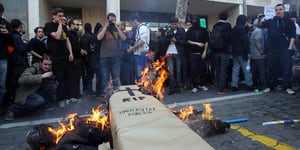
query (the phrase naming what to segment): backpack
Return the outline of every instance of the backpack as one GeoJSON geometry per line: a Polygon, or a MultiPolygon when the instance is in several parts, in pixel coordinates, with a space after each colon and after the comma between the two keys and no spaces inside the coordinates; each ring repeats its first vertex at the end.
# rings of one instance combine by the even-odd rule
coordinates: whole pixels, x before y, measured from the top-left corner
{"type": "Polygon", "coordinates": [[[219,26],[220,25],[215,25],[210,35],[208,44],[210,49],[214,50],[215,49],[219,49],[224,47],[225,46],[225,42],[222,34],[223,25],[219,26]]]}
{"type": "MultiPolygon", "coordinates": [[[[158,45],[157,40],[155,35],[155,31],[151,30],[151,28],[150,28],[144,24],[141,24],[145,26],[149,29],[150,35],[150,39],[148,44],[147,42],[147,44],[149,48],[149,50],[157,50],[158,45]]],[[[139,32],[140,26],[137,30],[137,34],[139,34],[139,32]]]]}

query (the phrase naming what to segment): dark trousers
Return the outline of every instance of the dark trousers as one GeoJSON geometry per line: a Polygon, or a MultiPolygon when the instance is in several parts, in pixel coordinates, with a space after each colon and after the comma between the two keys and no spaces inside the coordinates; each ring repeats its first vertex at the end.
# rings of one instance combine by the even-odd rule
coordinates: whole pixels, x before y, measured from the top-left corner
{"type": "Polygon", "coordinates": [[[68,62],[68,66],[66,70],[66,74],[68,78],[67,77],[66,83],[67,87],[68,85],[67,92],[66,98],[79,98],[81,97],[80,90],[80,85],[81,67],[81,59],[73,58],[75,59],[71,62],[68,62]]]}
{"type": "Polygon", "coordinates": [[[195,54],[191,53],[190,56],[190,66],[192,81],[193,88],[197,88],[199,84],[200,85],[204,85],[205,83],[204,79],[204,75],[206,64],[205,60],[202,59],[202,54],[195,54]],[[199,78],[200,76],[200,80],[199,78]]]}
{"type": "Polygon", "coordinates": [[[82,83],[83,89],[81,89],[85,92],[89,92],[93,91],[92,88],[92,82],[94,74],[95,73],[93,69],[92,68],[91,64],[90,59],[85,58],[89,56],[85,56],[81,61],[82,62],[81,67],[81,71],[82,83]]]}
{"type": "Polygon", "coordinates": [[[123,85],[127,85],[134,84],[135,76],[135,67],[134,69],[135,62],[133,54],[127,53],[121,56],[121,72],[120,76],[121,84],[123,85]]]}
{"type": "Polygon", "coordinates": [[[257,80],[259,78],[261,88],[264,89],[266,88],[266,66],[265,59],[252,59],[251,62],[251,71],[253,76],[253,80],[257,80]]]}
{"type": "Polygon", "coordinates": [[[218,86],[218,89],[225,89],[227,81],[228,72],[227,70],[229,63],[229,54],[223,53],[218,53],[214,55],[215,59],[215,75],[216,75],[215,79],[218,86]]]}
{"type": "Polygon", "coordinates": [[[184,85],[188,85],[190,82],[190,56],[187,54],[185,54],[181,56],[182,63],[181,67],[182,65],[182,70],[181,68],[182,74],[182,82],[184,85]]]}
{"type": "Polygon", "coordinates": [[[290,51],[286,49],[274,50],[273,49],[266,52],[267,59],[267,65],[269,69],[268,80],[268,87],[273,88],[278,84],[277,81],[280,76],[282,77],[283,81],[282,86],[283,84],[283,89],[290,88],[291,88],[292,72],[292,59],[291,57],[293,53],[293,51],[290,51]]]}
{"type": "Polygon", "coordinates": [[[67,66],[69,61],[64,59],[59,59],[53,58],[52,63],[52,68],[54,75],[59,83],[58,87],[57,88],[57,100],[60,101],[66,99],[66,94],[68,90],[67,88],[70,88],[66,85],[66,81],[69,77],[68,78],[66,70],[68,66],[67,66]]]}
{"type": "Polygon", "coordinates": [[[17,88],[19,84],[18,83],[18,79],[21,75],[23,72],[28,66],[24,65],[13,64],[9,64],[8,68],[7,77],[7,81],[6,79],[7,84],[6,99],[7,101],[8,99],[8,103],[11,103],[14,99],[17,88]]]}
{"type": "Polygon", "coordinates": [[[102,86],[101,83],[102,83],[101,78],[101,71],[100,66],[101,68],[100,63],[100,57],[95,54],[92,54],[90,58],[90,65],[92,69],[93,75],[90,77],[94,77],[94,73],[96,76],[96,95],[100,95],[100,94],[103,90],[101,86],[102,86]]]}

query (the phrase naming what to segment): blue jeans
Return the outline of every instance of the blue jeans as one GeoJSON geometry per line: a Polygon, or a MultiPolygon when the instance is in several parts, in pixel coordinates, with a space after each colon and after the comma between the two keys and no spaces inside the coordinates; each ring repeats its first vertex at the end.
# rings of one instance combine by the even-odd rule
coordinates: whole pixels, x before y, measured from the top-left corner
{"type": "MultiPolygon", "coordinates": [[[[109,83],[110,79],[113,81],[112,86],[114,86],[114,88],[118,88],[120,85],[120,58],[118,57],[105,57],[100,59],[101,72],[102,82],[102,90],[105,90],[105,89],[109,83]]],[[[105,91],[101,91],[103,92],[105,91]]]]}
{"type": "Polygon", "coordinates": [[[3,101],[6,90],[6,83],[7,67],[7,59],[3,59],[1,60],[0,61],[0,109],[3,109],[1,108],[3,101]]]}
{"type": "Polygon", "coordinates": [[[135,68],[136,80],[138,81],[141,77],[141,73],[149,62],[149,60],[146,55],[150,53],[148,52],[144,52],[142,53],[140,54],[142,55],[134,55],[135,61],[135,68]]]}
{"type": "Polygon", "coordinates": [[[239,78],[239,74],[240,68],[242,69],[244,76],[245,81],[247,86],[249,87],[253,85],[252,76],[251,71],[246,69],[247,64],[247,60],[244,60],[242,56],[233,56],[233,63],[232,78],[231,87],[238,87],[239,78]]]}
{"type": "Polygon", "coordinates": [[[166,58],[166,60],[167,64],[169,73],[169,84],[170,90],[175,90],[180,88],[181,78],[181,59],[179,54],[169,54],[171,55],[166,58]]]}
{"type": "Polygon", "coordinates": [[[32,111],[36,108],[42,106],[45,102],[44,96],[43,98],[40,94],[39,94],[35,92],[28,96],[28,97],[24,105],[16,104],[15,103],[11,105],[8,109],[8,110],[17,114],[26,113],[32,111]]]}

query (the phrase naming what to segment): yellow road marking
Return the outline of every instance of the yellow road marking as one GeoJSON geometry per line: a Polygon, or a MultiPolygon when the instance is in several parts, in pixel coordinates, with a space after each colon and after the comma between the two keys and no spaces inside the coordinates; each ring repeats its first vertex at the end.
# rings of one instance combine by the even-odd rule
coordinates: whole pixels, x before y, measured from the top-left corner
{"type": "Polygon", "coordinates": [[[239,132],[244,136],[245,136],[261,143],[267,146],[268,147],[272,148],[276,150],[300,150],[300,149],[297,148],[284,143],[280,142],[279,141],[266,136],[257,134],[248,130],[247,129],[240,126],[232,125],[231,124],[231,129],[237,130],[239,132]]]}

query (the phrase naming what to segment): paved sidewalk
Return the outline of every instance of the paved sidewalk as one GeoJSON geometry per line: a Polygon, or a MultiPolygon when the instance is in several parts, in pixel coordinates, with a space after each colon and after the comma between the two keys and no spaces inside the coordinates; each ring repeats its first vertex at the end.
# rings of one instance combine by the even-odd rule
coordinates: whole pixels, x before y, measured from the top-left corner
{"type": "MultiPolygon", "coordinates": [[[[228,130],[225,134],[216,135],[203,138],[217,150],[231,150],[235,149],[250,150],[257,149],[261,150],[268,149],[275,149],[276,143],[273,146],[271,142],[263,143],[269,137],[277,142],[286,144],[286,148],[296,149],[300,147],[300,123],[297,123],[289,125],[276,125],[262,126],[262,123],[266,121],[293,119],[300,119],[300,94],[293,95],[289,95],[281,91],[276,91],[266,94],[252,92],[246,91],[230,92],[226,95],[220,96],[215,94],[215,88],[210,88],[208,92],[201,91],[195,94],[190,93],[190,91],[182,91],[182,93],[169,96],[166,96],[163,103],[167,105],[177,102],[180,107],[191,105],[198,109],[203,110],[202,103],[207,101],[211,102],[213,110],[214,110],[213,115],[223,120],[242,118],[249,118],[248,122],[236,124],[242,128],[240,128],[256,134],[264,136],[263,141],[257,141],[253,135],[243,135],[240,131],[233,129],[228,130]]],[[[65,114],[77,112],[82,115],[91,113],[91,108],[98,106],[101,100],[97,100],[93,97],[84,97],[81,103],[68,106],[65,108],[57,108],[56,110],[44,112],[35,112],[29,115],[19,117],[15,120],[10,122],[3,121],[3,116],[0,117],[0,149],[7,150],[23,150],[29,148],[25,139],[27,131],[31,130],[33,125],[28,125],[40,120],[39,124],[46,120],[56,125],[56,121],[67,115],[65,114]],[[2,128],[9,125],[10,125],[10,128],[2,128]],[[19,125],[18,128],[14,126],[19,125]]]]}

